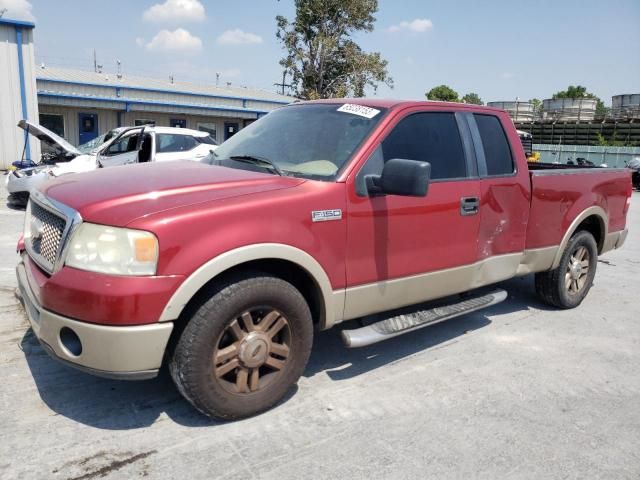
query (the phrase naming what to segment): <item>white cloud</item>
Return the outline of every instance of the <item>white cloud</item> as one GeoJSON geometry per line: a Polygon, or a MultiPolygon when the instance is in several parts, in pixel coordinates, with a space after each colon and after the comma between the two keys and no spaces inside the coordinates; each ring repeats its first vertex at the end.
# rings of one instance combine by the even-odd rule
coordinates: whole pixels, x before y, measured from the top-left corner
{"type": "Polygon", "coordinates": [[[427,32],[433,28],[433,22],[429,19],[423,19],[417,18],[410,21],[403,21],[396,25],[393,25],[387,29],[391,32],[407,31],[419,33],[427,32]]]}
{"type": "Polygon", "coordinates": [[[259,36],[255,34],[244,31],[240,29],[233,29],[223,32],[217,39],[217,43],[224,45],[261,44],[264,40],[259,36]]]}
{"type": "Polygon", "coordinates": [[[7,19],[30,21],[35,21],[35,17],[32,13],[32,6],[30,2],[26,0],[0,0],[0,12],[6,9],[6,12],[2,16],[7,19]]]}
{"type": "MultiPolygon", "coordinates": [[[[199,52],[202,48],[202,42],[199,37],[194,36],[185,29],[179,28],[173,31],[162,30],[155,35],[145,47],[148,51],[157,52],[178,52],[186,54],[191,54],[199,52]]],[[[137,38],[135,42],[139,45],[144,42],[137,38]]]]}
{"type": "Polygon", "coordinates": [[[194,22],[200,22],[205,20],[206,16],[204,7],[199,0],[167,0],[161,4],[156,4],[152,6],[143,13],[143,19],[146,21],[159,23],[194,22]]]}

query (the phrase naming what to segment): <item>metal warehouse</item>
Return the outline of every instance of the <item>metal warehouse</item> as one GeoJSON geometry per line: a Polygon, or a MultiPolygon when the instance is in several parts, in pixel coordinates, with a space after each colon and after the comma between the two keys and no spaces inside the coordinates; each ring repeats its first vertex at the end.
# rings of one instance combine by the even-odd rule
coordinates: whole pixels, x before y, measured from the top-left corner
{"type": "Polygon", "coordinates": [[[223,141],[243,127],[277,107],[291,102],[292,98],[269,92],[241,87],[206,85],[183,82],[172,82],[169,77],[165,80],[132,76],[52,68],[37,67],[36,80],[40,123],[75,144],[81,144],[108,130],[119,126],[149,124],[206,130],[218,141],[223,141]]]}
{"type": "Polygon", "coordinates": [[[34,65],[33,23],[0,18],[0,169],[7,168],[24,154],[25,158],[37,160],[40,155],[40,143],[32,141],[16,126],[19,120],[26,119],[41,124],[76,145],[84,143],[115,127],[148,124],[207,130],[217,142],[222,142],[253,121],[277,107],[291,102],[293,98],[263,90],[227,85],[209,85],[175,81],[169,75],[164,79],[139,77],[125,74],[74,70],[34,65]]]}

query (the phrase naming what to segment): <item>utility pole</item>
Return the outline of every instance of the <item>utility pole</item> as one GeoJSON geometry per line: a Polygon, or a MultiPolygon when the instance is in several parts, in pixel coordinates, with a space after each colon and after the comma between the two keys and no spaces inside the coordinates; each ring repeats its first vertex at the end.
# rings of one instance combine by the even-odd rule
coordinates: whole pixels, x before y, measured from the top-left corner
{"type": "Polygon", "coordinates": [[[281,94],[284,95],[285,95],[285,87],[292,87],[292,85],[291,84],[287,84],[285,83],[286,77],[286,69],[283,73],[282,83],[274,83],[275,86],[281,87],[281,94]]]}

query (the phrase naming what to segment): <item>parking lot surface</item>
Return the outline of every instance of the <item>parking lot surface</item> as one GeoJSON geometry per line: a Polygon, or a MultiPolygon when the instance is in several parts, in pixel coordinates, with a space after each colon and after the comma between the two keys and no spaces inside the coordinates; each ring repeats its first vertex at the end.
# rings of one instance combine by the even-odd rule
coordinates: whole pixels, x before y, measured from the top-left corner
{"type": "Polygon", "coordinates": [[[0,218],[0,479],[183,478],[187,479],[246,478],[298,479],[303,478],[485,478],[640,479],[640,258],[640,194],[635,192],[629,217],[630,233],[624,248],[601,257],[594,285],[584,303],[576,310],[560,311],[548,308],[536,299],[531,276],[502,283],[510,297],[502,304],[369,347],[351,350],[342,347],[338,328],[317,334],[310,362],[295,391],[277,408],[251,419],[228,423],[212,421],[200,415],[179,395],[165,371],[153,381],[129,382],[101,379],[73,370],[49,358],[30,332],[24,312],[15,297],[15,245],[22,229],[23,212],[5,207],[6,191],[2,180],[0,218]]]}

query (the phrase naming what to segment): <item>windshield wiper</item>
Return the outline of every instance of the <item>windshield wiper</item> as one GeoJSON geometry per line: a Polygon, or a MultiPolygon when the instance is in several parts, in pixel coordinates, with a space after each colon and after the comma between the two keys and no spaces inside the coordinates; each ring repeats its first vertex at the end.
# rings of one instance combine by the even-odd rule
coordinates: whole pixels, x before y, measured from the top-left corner
{"type": "Polygon", "coordinates": [[[255,164],[267,164],[274,171],[280,176],[284,176],[283,172],[277,164],[265,157],[254,155],[245,154],[247,155],[235,155],[228,157],[233,160],[255,164]]]}

